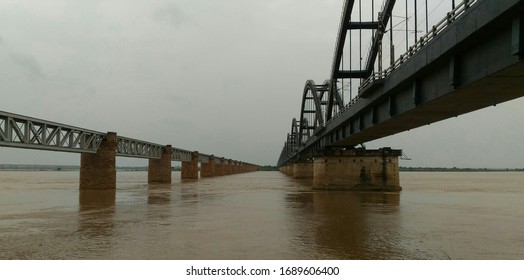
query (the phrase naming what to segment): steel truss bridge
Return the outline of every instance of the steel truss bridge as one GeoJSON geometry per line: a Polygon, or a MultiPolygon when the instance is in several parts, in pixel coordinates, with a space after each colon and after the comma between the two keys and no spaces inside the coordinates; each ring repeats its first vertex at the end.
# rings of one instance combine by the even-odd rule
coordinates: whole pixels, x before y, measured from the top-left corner
{"type": "Polygon", "coordinates": [[[444,0],[440,1],[414,0],[384,0],[378,10],[378,1],[345,0],[333,60],[330,78],[320,85],[309,79],[305,85],[302,95],[300,117],[293,119],[278,162],[279,166],[311,159],[316,155],[328,153],[332,149],[347,149],[381,138],[524,96],[524,2],[519,0],[444,0]]]}
{"type": "MultiPolygon", "coordinates": [[[[103,140],[107,134],[105,133],[72,126],[25,116],[0,111],[0,146],[18,148],[42,150],[65,152],[95,154],[103,140]]],[[[124,137],[117,135],[116,156],[136,158],[155,159],[160,159],[166,147],[165,145],[157,144],[135,139],[124,137]]],[[[172,147],[172,161],[191,162],[192,160],[193,151],[172,147]]],[[[209,163],[211,155],[199,153],[198,161],[202,163],[209,163]]],[[[233,160],[225,159],[228,163],[233,160]]]]}

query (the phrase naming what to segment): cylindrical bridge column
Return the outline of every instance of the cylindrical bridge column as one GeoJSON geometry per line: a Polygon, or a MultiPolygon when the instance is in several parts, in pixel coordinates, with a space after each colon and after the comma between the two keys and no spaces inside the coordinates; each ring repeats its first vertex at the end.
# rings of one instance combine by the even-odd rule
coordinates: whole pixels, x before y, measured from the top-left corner
{"type": "Polygon", "coordinates": [[[115,132],[108,132],[99,147],[96,154],[91,154],[85,153],[81,154],[80,179],[80,190],[99,190],[116,189],[116,166],[115,162],[116,155],[117,135],[115,132]]]}
{"type": "Polygon", "coordinates": [[[172,179],[171,177],[172,169],[171,170],[172,154],[173,150],[171,145],[167,145],[164,150],[162,155],[160,159],[149,159],[148,178],[148,183],[171,183],[172,179]]]}
{"type": "Polygon", "coordinates": [[[198,171],[198,167],[199,155],[198,151],[196,151],[192,153],[192,157],[191,161],[188,162],[184,161],[182,163],[182,171],[181,178],[184,179],[197,179],[199,178],[198,171]]]}

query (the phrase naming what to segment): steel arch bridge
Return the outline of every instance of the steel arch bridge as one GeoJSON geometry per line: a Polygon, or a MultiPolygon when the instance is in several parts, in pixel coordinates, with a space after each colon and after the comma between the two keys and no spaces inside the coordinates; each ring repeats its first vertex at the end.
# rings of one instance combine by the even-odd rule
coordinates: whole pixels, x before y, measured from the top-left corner
{"type": "Polygon", "coordinates": [[[444,0],[439,2],[423,0],[381,0],[380,9],[377,1],[345,0],[329,78],[320,85],[309,79],[305,84],[302,96],[299,119],[294,118],[278,162],[278,166],[300,162],[334,149],[350,149],[370,141],[520,97],[524,96],[524,4],[519,0],[444,0]]]}

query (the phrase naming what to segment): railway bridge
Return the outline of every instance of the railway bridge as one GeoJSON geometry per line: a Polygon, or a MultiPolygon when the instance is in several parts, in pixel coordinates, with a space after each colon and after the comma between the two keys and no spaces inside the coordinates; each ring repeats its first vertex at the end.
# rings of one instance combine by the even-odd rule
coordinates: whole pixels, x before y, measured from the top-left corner
{"type": "Polygon", "coordinates": [[[181,162],[181,179],[197,179],[201,177],[210,177],[257,171],[259,166],[249,163],[208,154],[176,148],[171,145],[163,145],[121,136],[114,132],[105,133],[21,115],[0,111],[0,146],[6,147],[76,153],[81,154],[80,165],[80,190],[114,190],[116,186],[116,156],[149,159],[148,178],[148,183],[171,183],[172,169],[171,162],[176,161],[181,162]]]}
{"type": "Polygon", "coordinates": [[[396,191],[401,189],[399,180],[398,159],[402,151],[389,148],[366,150],[364,144],[368,142],[524,96],[524,2],[519,0],[445,0],[441,1],[403,0],[384,0],[380,6],[375,1],[345,0],[329,78],[324,83],[306,82],[300,102],[300,115],[292,120],[278,163],[281,171],[297,178],[312,178],[316,187],[322,188],[396,191]]]}

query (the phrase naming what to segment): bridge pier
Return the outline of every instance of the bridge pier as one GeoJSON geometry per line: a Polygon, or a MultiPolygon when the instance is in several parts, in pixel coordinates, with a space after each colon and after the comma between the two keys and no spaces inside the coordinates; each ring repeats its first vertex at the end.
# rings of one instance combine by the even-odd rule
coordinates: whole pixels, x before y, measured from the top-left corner
{"type": "Polygon", "coordinates": [[[81,153],[80,176],[80,190],[105,190],[116,189],[116,156],[117,134],[114,132],[108,132],[99,147],[96,154],[81,153]]]}
{"type": "Polygon", "coordinates": [[[301,163],[297,163],[293,164],[293,172],[292,174],[293,178],[298,179],[313,179],[314,171],[314,163],[312,162],[299,162],[301,163]]]}
{"type": "Polygon", "coordinates": [[[289,165],[287,164],[279,168],[279,171],[286,175],[288,175],[288,167],[289,165]]]}
{"type": "Polygon", "coordinates": [[[198,151],[196,151],[192,153],[192,158],[190,162],[183,161],[181,165],[181,178],[184,179],[198,179],[199,177],[198,165],[199,159],[199,155],[198,151]]]}
{"type": "Polygon", "coordinates": [[[313,183],[316,189],[341,190],[374,191],[401,191],[399,178],[398,157],[401,156],[401,150],[393,150],[389,148],[384,148],[377,150],[366,150],[362,149],[339,151],[332,155],[317,156],[314,160],[314,170],[313,183]]]}
{"type": "Polygon", "coordinates": [[[222,157],[217,165],[216,163],[215,166],[215,176],[224,176],[225,174],[225,159],[222,157]]]}
{"type": "Polygon", "coordinates": [[[291,176],[293,176],[293,170],[294,172],[293,164],[290,164],[286,165],[286,175],[291,176]]]}
{"type": "Polygon", "coordinates": [[[232,170],[233,172],[233,162],[230,158],[228,161],[228,162],[227,166],[226,164],[225,175],[231,175],[233,174],[232,170]]]}
{"type": "Polygon", "coordinates": [[[173,149],[171,145],[167,145],[164,150],[162,155],[160,159],[149,159],[148,176],[148,183],[172,183],[172,170],[171,166],[173,149]]]}
{"type": "Polygon", "coordinates": [[[230,174],[237,174],[238,172],[238,163],[237,161],[233,161],[232,164],[232,173],[230,174]]]}
{"type": "Polygon", "coordinates": [[[215,159],[214,155],[211,155],[208,163],[201,163],[201,172],[200,170],[201,176],[202,178],[209,177],[214,177],[215,175],[215,159]]]}

